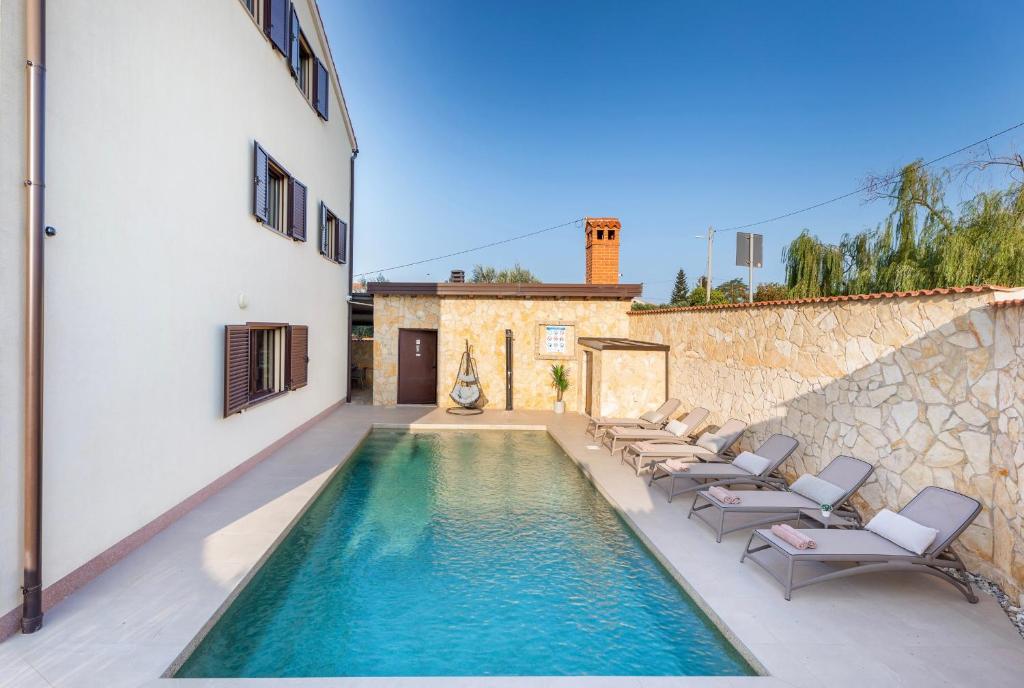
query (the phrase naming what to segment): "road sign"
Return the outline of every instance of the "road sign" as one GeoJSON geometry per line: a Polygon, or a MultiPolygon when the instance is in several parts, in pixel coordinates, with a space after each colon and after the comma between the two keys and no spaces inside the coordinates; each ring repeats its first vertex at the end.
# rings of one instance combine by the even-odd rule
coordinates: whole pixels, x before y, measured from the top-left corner
{"type": "Polygon", "coordinates": [[[763,235],[738,232],[736,246],[736,266],[761,268],[763,265],[763,235]],[[751,262],[751,248],[753,254],[751,262]],[[751,243],[751,235],[754,239],[751,243]]]}

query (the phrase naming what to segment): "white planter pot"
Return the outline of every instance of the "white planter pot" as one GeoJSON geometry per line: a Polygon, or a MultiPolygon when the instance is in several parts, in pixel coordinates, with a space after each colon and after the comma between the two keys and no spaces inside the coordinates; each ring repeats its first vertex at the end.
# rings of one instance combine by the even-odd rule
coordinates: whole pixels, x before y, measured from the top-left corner
{"type": "Polygon", "coordinates": [[[554,412],[558,414],[564,413],[565,407],[565,401],[556,401],[554,405],[554,412]]]}

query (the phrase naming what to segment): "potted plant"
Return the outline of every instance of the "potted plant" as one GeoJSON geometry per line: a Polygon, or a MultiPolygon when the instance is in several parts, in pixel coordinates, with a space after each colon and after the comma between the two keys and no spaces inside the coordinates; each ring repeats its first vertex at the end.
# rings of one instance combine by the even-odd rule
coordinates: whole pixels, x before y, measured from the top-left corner
{"type": "Polygon", "coordinates": [[[558,363],[551,366],[551,374],[552,386],[556,389],[557,397],[554,408],[555,413],[564,413],[564,407],[563,394],[570,387],[569,372],[564,364],[558,363]]]}
{"type": "Polygon", "coordinates": [[[820,504],[821,517],[827,521],[830,517],[832,513],[833,509],[832,505],[828,504],[820,504]]]}

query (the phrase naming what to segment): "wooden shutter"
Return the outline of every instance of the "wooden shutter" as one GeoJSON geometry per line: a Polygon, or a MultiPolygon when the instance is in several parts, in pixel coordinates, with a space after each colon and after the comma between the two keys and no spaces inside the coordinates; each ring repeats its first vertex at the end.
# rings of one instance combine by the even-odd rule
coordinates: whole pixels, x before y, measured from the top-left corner
{"type": "Polygon", "coordinates": [[[320,251],[321,255],[327,256],[329,249],[329,238],[327,228],[327,212],[325,204],[321,201],[319,205],[319,223],[320,251]]]}
{"type": "Polygon", "coordinates": [[[293,239],[300,241],[306,241],[306,217],[307,191],[305,186],[300,182],[294,179],[290,179],[289,189],[290,203],[290,213],[289,230],[293,239]]]}
{"type": "Polygon", "coordinates": [[[249,327],[242,325],[227,325],[225,329],[224,384],[224,418],[239,412],[248,404],[249,398],[250,372],[250,355],[249,346],[250,338],[249,327]]]}
{"type": "Polygon", "coordinates": [[[335,259],[340,263],[344,263],[346,259],[347,224],[339,219],[336,219],[335,225],[336,229],[335,250],[335,259]]]}
{"type": "Polygon", "coordinates": [[[306,386],[308,379],[308,326],[294,325],[288,327],[288,388],[294,390],[306,386]]]}
{"type": "Polygon", "coordinates": [[[323,63],[317,58],[314,85],[314,105],[321,118],[328,121],[329,84],[328,73],[323,63]]]}
{"type": "Polygon", "coordinates": [[[287,57],[289,53],[289,33],[290,3],[286,0],[266,0],[265,6],[264,29],[274,47],[287,57]]]}
{"type": "Polygon", "coordinates": [[[269,170],[268,155],[256,141],[254,147],[254,168],[253,191],[253,212],[256,218],[262,222],[268,222],[268,180],[269,170]]]}
{"type": "Polygon", "coordinates": [[[298,16],[292,4],[290,10],[289,35],[289,44],[290,68],[293,75],[296,76],[299,74],[301,58],[300,43],[299,45],[300,27],[298,16]]]}

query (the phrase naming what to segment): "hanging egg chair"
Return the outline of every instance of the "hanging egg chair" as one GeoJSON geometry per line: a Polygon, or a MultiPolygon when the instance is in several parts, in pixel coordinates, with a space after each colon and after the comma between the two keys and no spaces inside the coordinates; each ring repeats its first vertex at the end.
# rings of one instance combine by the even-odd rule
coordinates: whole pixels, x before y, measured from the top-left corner
{"type": "Polygon", "coordinates": [[[483,395],[476,369],[476,365],[471,353],[471,348],[467,339],[466,349],[462,356],[454,385],[448,396],[459,406],[446,409],[448,413],[459,415],[477,415],[483,412],[482,406],[484,402],[483,395]]]}

